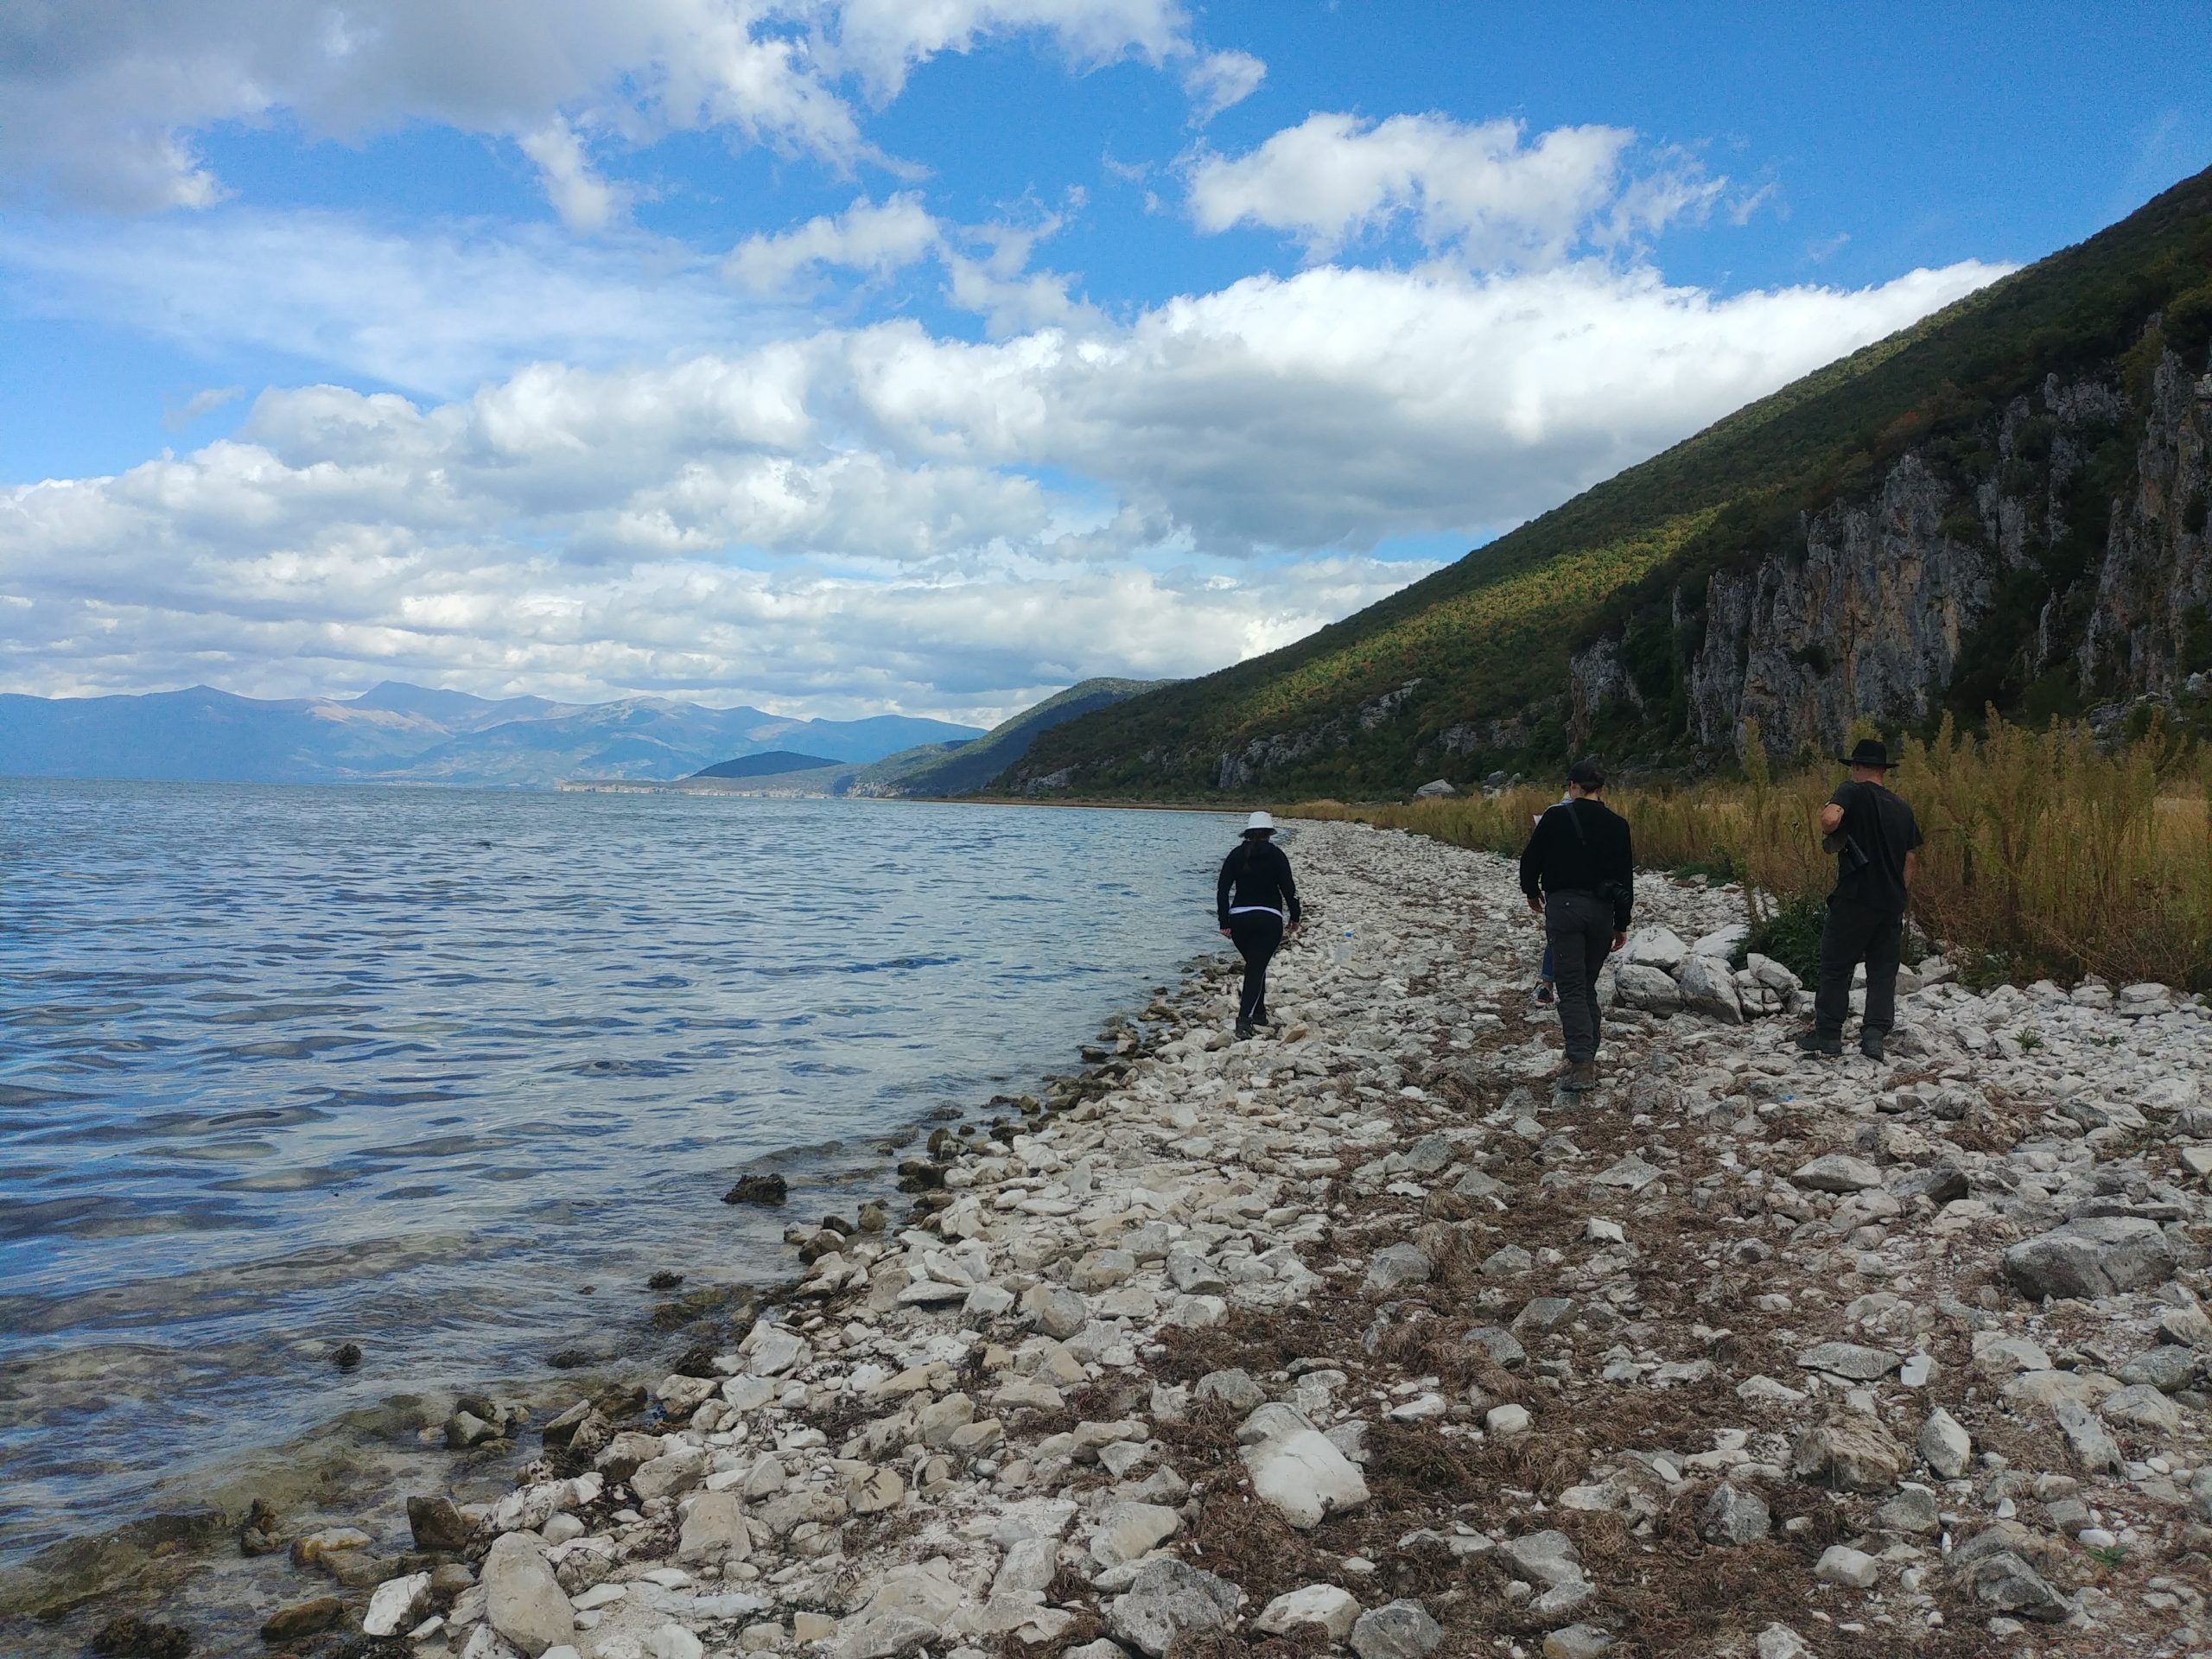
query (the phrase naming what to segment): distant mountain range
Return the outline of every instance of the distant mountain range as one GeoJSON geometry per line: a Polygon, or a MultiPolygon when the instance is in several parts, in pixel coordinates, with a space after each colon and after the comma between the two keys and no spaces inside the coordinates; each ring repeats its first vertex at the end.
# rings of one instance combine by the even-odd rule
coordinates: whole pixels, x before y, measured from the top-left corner
{"type": "Polygon", "coordinates": [[[739,757],[798,748],[810,764],[870,763],[921,746],[964,741],[982,735],[980,728],[929,719],[884,715],[848,721],[784,717],[747,707],[720,709],[648,696],[595,704],[564,704],[534,696],[496,700],[388,681],[354,698],[252,699],[202,687],[172,692],[84,698],[0,696],[0,776],[326,783],[408,783],[545,788],[576,777],[671,781],[739,757]]]}
{"type": "Polygon", "coordinates": [[[671,782],[620,778],[607,772],[566,780],[563,787],[596,791],[741,795],[775,798],[845,796],[938,799],[975,795],[992,790],[1025,757],[1038,737],[1067,721],[1172,683],[1096,677],[1078,683],[1041,702],[980,736],[921,744],[866,765],[779,749],[732,758],[671,782]]]}

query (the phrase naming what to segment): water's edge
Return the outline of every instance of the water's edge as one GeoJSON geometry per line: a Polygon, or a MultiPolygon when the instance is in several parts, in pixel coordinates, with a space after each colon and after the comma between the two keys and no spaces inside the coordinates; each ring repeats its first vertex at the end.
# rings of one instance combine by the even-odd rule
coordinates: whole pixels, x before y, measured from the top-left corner
{"type": "MultiPolygon", "coordinates": [[[[381,1540],[406,1540],[406,1494],[434,1491],[486,1501],[505,1492],[537,1437],[530,1431],[460,1453],[444,1446],[446,1422],[469,1395],[487,1394],[538,1423],[572,1402],[632,1381],[643,1368],[707,1341],[726,1348],[744,1330],[753,1307],[796,1284],[789,1253],[775,1249],[728,1266],[724,1282],[654,1289],[641,1282],[597,1284],[588,1313],[578,1308],[576,1363],[510,1369],[492,1386],[466,1381],[394,1389],[363,1402],[358,1385],[343,1389],[348,1403],[283,1440],[231,1453],[217,1451],[152,1484],[133,1517],[80,1530],[0,1571],[0,1625],[11,1651],[79,1651],[91,1630],[123,1612],[156,1613],[251,1652],[259,1613],[303,1592],[282,1553],[260,1559],[240,1551],[240,1530],[257,1500],[275,1510],[287,1540],[328,1525],[359,1526],[381,1540]]],[[[1002,1093],[951,1114],[941,1107],[883,1128],[863,1156],[836,1147],[775,1150],[729,1172],[780,1167],[791,1178],[790,1203],[774,1217],[813,1226],[831,1211],[849,1215],[868,1198],[892,1198],[894,1159],[934,1124],[963,1118],[982,1131],[994,1113],[1012,1113],[1015,1100],[1002,1093]]],[[[1039,1073],[1038,1096],[1061,1106],[1079,1098],[1111,1062],[1098,1046],[1127,1045],[1142,1016],[1127,1003],[1083,1049],[1079,1070],[1039,1073]]],[[[1150,995],[1179,997],[1220,967],[1217,955],[1187,961],[1150,995]]],[[[346,1376],[324,1344],[314,1357],[334,1402],[346,1376]]],[[[23,1390],[23,1361],[0,1371],[0,1397],[23,1390]]],[[[203,1423],[211,1444],[253,1421],[203,1423]]],[[[94,1373],[74,1380],[88,1399],[98,1395],[102,1379],[94,1373]]],[[[297,1363],[267,1391],[301,1386],[297,1363]]],[[[378,1333],[363,1332],[373,1363],[378,1333]]]]}

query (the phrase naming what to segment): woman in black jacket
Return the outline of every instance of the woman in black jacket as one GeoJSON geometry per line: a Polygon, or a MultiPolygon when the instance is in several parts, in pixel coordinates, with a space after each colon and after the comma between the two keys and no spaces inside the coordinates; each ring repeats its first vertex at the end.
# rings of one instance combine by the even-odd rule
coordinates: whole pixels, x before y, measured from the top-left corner
{"type": "Polygon", "coordinates": [[[1218,930],[1233,942],[1246,963],[1235,1035],[1241,1039],[1253,1037],[1255,1027],[1272,1025],[1265,1007],[1265,977],[1268,962],[1289,931],[1294,931],[1300,920],[1300,905],[1287,855],[1272,842],[1275,826],[1268,812],[1252,812],[1239,845],[1224,858],[1217,882],[1217,907],[1218,930]]]}

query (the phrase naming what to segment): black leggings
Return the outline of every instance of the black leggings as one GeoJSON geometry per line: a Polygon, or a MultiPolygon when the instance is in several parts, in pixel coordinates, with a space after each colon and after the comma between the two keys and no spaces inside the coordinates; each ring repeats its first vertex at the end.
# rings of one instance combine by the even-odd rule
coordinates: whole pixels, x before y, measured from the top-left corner
{"type": "Polygon", "coordinates": [[[1262,1023],[1267,1020],[1265,978],[1268,962],[1281,944],[1284,930],[1282,919],[1275,912],[1255,911],[1230,916],[1230,929],[1233,944],[1244,959],[1245,968],[1238,1016],[1241,1022],[1262,1023]]]}

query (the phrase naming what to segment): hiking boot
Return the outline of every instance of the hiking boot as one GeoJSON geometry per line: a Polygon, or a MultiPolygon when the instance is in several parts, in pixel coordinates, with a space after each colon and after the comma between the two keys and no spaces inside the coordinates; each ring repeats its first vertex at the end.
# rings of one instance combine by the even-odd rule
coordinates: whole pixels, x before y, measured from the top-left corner
{"type": "Polygon", "coordinates": [[[1808,1054],[1825,1057],[1840,1057],[1842,1052],[1840,1035],[1824,1033],[1815,1027],[1798,1032],[1792,1039],[1796,1047],[1808,1054]]]}
{"type": "Polygon", "coordinates": [[[1550,1007],[1555,1005],[1557,998],[1555,985],[1550,982],[1541,982],[1535,989],[1532,999],[1534,1005],[1540,1007],[1550,1007]]]}
{"type": "Polygon", "coordinates": [[[1872,1060],[1879,1061],[1885,1058],[1885,1033],[1877,1030],[1866,1030],[1861,1033],[1859,1045],[1861,1054],[1872,1060]]]}
{"type": "Polygon", "coordinates": [[[1234,1037],[1239,1040],[1251,1039],[1255,1034],[1255,1028],[1251,1022],[1240,1018],[1236,1023],[1234,1030],[1234,1037]]]}
{"type": "Polygon", "coordinates": [[[1597,1087],[1597,1071],[1594,1059],[1576,1062],[1571,1060],[1563,1065],[1555,1077],[1555,1086],[1560,1092],[1575,1094],[1586,1093],[1597,1087]]]}

